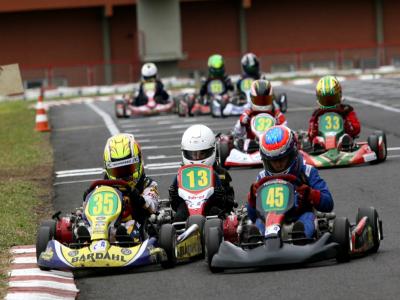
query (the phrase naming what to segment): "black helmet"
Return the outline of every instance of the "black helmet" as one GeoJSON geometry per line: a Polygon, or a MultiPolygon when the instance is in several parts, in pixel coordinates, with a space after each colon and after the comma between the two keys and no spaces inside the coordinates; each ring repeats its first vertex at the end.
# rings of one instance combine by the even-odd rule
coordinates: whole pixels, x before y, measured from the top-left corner
{"type": "Polygon", "coordinates": [[[241,62],[242,68],[244,73],[250,76],[254,76],[258,77],[260,74],[260,66],[259,61],[256,55],[252,53],[248,53],[242,56],[241,62]]]}

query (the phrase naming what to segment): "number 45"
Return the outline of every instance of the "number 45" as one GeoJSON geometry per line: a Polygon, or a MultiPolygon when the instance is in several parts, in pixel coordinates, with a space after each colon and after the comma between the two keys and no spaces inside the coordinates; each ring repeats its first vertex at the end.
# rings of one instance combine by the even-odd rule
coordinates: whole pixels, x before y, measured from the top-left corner
{"type": "Polygon", "coordinates": [[[284,200],[284,198],[283,187],[277,187],[269,189],[267,197],[267,205],[270,207],[275,207],[279,208],[283,206],[284,200]]]}

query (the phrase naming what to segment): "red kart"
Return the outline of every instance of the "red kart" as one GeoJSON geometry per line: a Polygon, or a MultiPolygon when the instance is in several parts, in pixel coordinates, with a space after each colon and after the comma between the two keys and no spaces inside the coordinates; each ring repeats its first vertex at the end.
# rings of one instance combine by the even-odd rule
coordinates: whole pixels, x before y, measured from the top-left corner
{"type": "Polygon", "coordinates": [[[221,216],[221,214],[210,216],[206,216],[205,212],[209,204],[208,199],[214,194],[215,178],[213,167],[197,164],[190,165],[182,166],[178,171],[178,192],[180,197],[185,200],[189,213],[189,218],[184,222],[177,222],[171,223],[175,228],[178,235],[177,240],[177,255],[178,259],[184,257],[188,259],[205,255],[204,248],[204,231],[212,227],[217,227],[223,229],[224,239],[235,243],[237,239],[236,229],[238,224],[238,220],[236,215],[232,213],[221,216]]]}
{"type": "Polygon", "coordinates": [[[132,96],[124,95],[122,99],[118,99],[115,103],[115,112],[117,118],[127,118],[133,116],[144,116],[160,114],[161,113],[172,112],[174,108],[174,101],[170,100],[166,103],[158,103],[155,96],[156,86],[156,82],[147,82],[143,84],[143,91],[147,98],[147,102],[145,105],[137,106],[133,105],[134,100],[132,96]]]}
{"type": "Polygon", "coordinates": [[[369,136],[367,142],[352,142],[350,137],[344,131],[344,121],[342,116],[336,112],[330,111],[319,116],[319,134],[314,142],[312,146],[305,131],[298,132],[299,149],[307,163],[318,168],[327,168],[331,167],[355,165],[368,162],[372,163],[376,163],[384,161],[387,155],[387,149],[386,136],[383,131],[377,131],[372,135],[369,136]]]}

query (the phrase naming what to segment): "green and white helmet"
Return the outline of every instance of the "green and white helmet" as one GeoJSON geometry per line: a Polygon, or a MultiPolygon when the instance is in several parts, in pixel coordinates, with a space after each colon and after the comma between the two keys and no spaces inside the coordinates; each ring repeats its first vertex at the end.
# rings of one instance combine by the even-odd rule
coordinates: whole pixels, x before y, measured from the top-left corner
{"type": "Polygon", "coordinates": [[[209,76],[212,77],[223,77],[225,73],[224,64],[224,60],[222,56],[218,54],[213,54],[215,55],[211,55],[208,60],[208,66],[209,76]]]}

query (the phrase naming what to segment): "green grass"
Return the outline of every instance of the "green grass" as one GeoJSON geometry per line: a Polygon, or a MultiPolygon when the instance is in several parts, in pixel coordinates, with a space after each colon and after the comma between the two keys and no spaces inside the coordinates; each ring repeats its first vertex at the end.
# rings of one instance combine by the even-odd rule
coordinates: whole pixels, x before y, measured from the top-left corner
{"type": "Polygon", "coordinates": [[[3,160],[0,166],[0,271],[0,299],[4,294],[6,289],[7,269],[9,257],[9,248],[16,245],[34,244],[37,226],[41,219],[49,216],[52,212],[50,201],[51,191],[52,157],[52,153],[48,133],[42,133],[34,131],[35,123],[35,111],[28,108],[29,102],[17,101],[0,103],[0,151],[3,160]]]}

